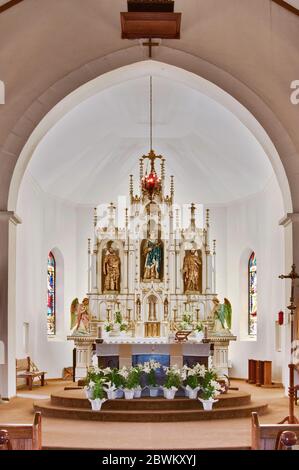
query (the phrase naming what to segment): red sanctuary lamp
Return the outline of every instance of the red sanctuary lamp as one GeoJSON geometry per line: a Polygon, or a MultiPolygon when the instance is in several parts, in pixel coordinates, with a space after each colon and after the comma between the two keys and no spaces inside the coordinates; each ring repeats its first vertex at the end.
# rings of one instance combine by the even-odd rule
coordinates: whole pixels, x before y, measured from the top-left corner
{"type": "Polygon", "coordinates": [[[151,169],[149,174],[144,176],[141,181],[142,183],[142,189],[143,191],[148,193],[150,199],[152,200],[154,194],[160,191],[161,189],[161,179],[157,174],[155,168],[154,161],[156,157],[156,156],[153,150],[151,150],[149,155],[148,157],[151,161],[151,169]]]}
{"type": "Polygon", "coordinates": [[[283,311],[279,311],[278,314],[278,323],[281,327],[284,323],[284,313],[283,311]]]}

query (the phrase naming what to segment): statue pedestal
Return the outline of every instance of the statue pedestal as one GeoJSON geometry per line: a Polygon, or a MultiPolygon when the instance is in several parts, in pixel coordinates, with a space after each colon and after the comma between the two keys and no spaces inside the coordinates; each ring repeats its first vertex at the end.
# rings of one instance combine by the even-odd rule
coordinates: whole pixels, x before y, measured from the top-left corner
{"type": "Polygon", "coordinates": [[[219,333],[212,333],[208,335],[208,340],[214,344],[213,366],[217,371],[219,376],[229,375],[229,369],[228,350],[230,341],[236,341],[237,338],[228,331],[224,331],[219,333]]]}
{"type": "Polygon", "coordinates": [[[92,346],[96,340],[96,336],[68,336],[66,340],[73,340],[76,348],[76,360],[75,377],[75,381],[86,378],[88,368],[91,366],[92,354],[92,346]]]}

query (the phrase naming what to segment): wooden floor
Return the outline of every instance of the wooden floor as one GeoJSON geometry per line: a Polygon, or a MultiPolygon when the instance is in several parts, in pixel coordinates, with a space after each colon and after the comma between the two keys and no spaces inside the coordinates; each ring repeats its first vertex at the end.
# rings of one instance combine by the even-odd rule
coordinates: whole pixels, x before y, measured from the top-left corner
{"type": "MultiPolygon", "coordinates": [[[[43,444],[44,448],[115,449],[204,449],[239,448],[244,449],[250,447],[250,419],[246,418],[195,422],[165,423],[124,423],[71,420],[52,418],[43,418],[43,444]]],[[[8,422],[17,423],[23,422],[28,424],[33,418],[33,402],[59,391],[68,383],[64,382],[53,382],[43,388],[35,386],[32,391],[20,390],[19,395],[9,403],[0,405],[0,423],[8,422]]],[[[231,386],[238,386],[240,390],[251,394],[255,402],[265,402],[269,403],[268,412],[259,419],[263,423],[278,423],[287,413],[288,400],[284,395],[284,389],[262,389],[245,383],[241,381],[233,381],[231,386]]],[[[299,414],[299,407],[295,407],[298,416],[299,414]]]]}

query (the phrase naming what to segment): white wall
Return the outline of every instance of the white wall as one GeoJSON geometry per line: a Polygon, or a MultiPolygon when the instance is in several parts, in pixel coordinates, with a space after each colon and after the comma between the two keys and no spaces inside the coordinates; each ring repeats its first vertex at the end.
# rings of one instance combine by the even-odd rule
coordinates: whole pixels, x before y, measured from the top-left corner
{"type": "Polygon", "coordinates": [[[28,353],[38,365],[42,369],[48,372],[48,377],[61,377],[63,367],[72,365],[72,352],[73,344],[66,341],[66,336],[69,332],[70,317],[69,312],[70,303],[77,293],[77,216],[75,207],[58,201],[43,193],[27,172],[22,183],[19,195],[18,211],[23,223],[18,227],[17,242],[17,326],[16,330],[17,338],[17,357],[24,357],[28,353]],[[47,254],[52,249],[57,263],[57,334],[55,338],[48,339],[46,332],[47,290],[47,254]],[[29,323],[29,350],[25,351],[24,338],[24,322],[29,323]]]}
{"type": "MultiPolygon", "coordinates": [[[[238,339],[230,348],[230,357],[233,363],[232,376],[246,378],[248,373],[248,358],[273,361],[273,377],[277,380],[282,380],[282,366],[284,359],[284,352],[277,352],[275,341],[275,322],[278,312],[285,309],[284,284],[278,277],[284,270],[284,229],[279,226],[279,221],[283,216],[283,208],[280,190],[274,177],[263,192],[239,203],[232,204],[227,210],[227,296],[231,301],[233,309],[233,333],[237,335],[238,339]],[[257,338],[255,342],[248,337],[247,320],[248,299],[247,288],[247,264],[251,251],[256,251],[258,276],[258,315],[257,338]]],[[[279,330],[283,333],[284,327],[279,330]]]]}
{"type": "MultiPolygon", "coordinates": [[[[73,344],[66,341],[70,321],[69,306],[74,297],[84,298],[88,288],[87,271],[87,238],[93,238],[93,209],[86,207],[76,207],[45,195],[27,172],[23,181],[19,197],[18,213],[24,222],[18,227],[17,248],[17,358],[25,355],[23,334],[25,322],[29,323],[29,353],[40,367],[48,371],[50,377],[60,377],[63,367],[72,365],[72,352],[73,344]],[[51,249],[56,254],[58,283],[57,300],[57,335],[55,339],[48,339],[46,333],[46,313],[47,279],[46,272],[47,254],[51,249]]],[[[275,379],[281,380],[282,352],[275,352],[275,321],[278,311],[284,308],[284,283],[277,278],[284,270],[284,252],[283,229],[277,224],[283,215],[283,210],[280,192],[276,182],[273,178],[263,192],[248,199],[237,202],[230,206],[210,207],[211,233],[211,240],[217,239],[217,289],[220,299],[227,297],[231,301],[233,309],[233,332],[238,338],[237,342],[232,344],[230,350],[230,358],[233,364],[232,375],[236,377],[247,377],[247,358],[268,359],[273,361],[275,379]],[[257,341],[251,341],[246,337],[247,321],[247,264],[249,255],[252,250],[256,251],[258,266],[258,334],[257,341]]]]}

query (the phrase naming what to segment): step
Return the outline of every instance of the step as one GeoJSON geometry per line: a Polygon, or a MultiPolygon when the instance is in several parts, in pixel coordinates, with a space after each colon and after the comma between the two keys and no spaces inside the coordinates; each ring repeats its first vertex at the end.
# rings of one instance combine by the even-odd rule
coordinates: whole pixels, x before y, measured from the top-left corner
{"type": "MultiPolygon", "coordinates": [[[[163,397],[154,398],[146,397],[132,400],[119,399],[113,400],[107,400],[103,405],[103,410],[121,410],[125,411],[160,410],[197,410],[199,405],[198,400],[192,400],[185,397],[178,397],[173,400],[167,400],[163,397]]],[[[51,395],[51,402],[54,406],[70,408],[90,409],[90,403],[82,391],[69,392],[65,391],[51,395]]],[[[235,392],[232,392],[218,396],[219,400],[214,406],[216,408],[245,406],[251,404],[251,395],[246,393],[235,392]]]]}
{"type": "Polygon", "coordinates": [[[53,405],[50,400],[41,400],[38,402],[34,403],[34,411],[40,411],[44,417],[50,417],[68,419],[119,422],[168,422],[191,421],[195,421],[219,419],[225,419],[249,417],[253,411],[257,411],[260,415],[264,414],[267,410],[268,405],[263,403],[252,403],[248,405],[238,407],[216,408],[211,411],[205,411],[198,406],[198,410],[145,410],[141,411],[137,410],[105,410],[103,409],[99,412],[95,412],[90,409],[76,408],[58,407],[53,405]]]}

